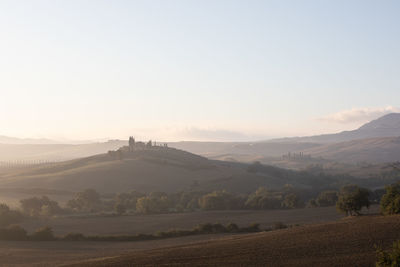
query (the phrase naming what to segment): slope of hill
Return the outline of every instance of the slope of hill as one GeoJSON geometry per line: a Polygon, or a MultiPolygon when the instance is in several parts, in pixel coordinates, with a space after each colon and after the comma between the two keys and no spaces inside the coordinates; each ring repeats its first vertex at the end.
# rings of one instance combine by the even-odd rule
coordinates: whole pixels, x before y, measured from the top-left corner
{"type": "MultiPolygon", "coordinates": [[[[268,157],[280,157],[288,152],[295,153],[303,153],[311,156],[315,158],[322,158],[326,160],[352,164],[360,162],[379,163],[400,161],[400,118],[400,113],[392,113],[370,122],[353,131],[348,131],[335,134],[331,134],[315,136],[278,139],[263,142],[245,143],[217,143],[185,142],[170,144],[185,150],[190,151],[216,159],[228,159],[240,161],[248,161],[260,160],[267,163],[272,161],[268,160],[268,157]]],[[[310,161],[310,164],[318,162],[310,161]]]]}
{"type": "Polygon", "coordinates": [[[304,137],[286,138],[282,139],[270,140],[276,142],[300,142],[323,143],[333,143],[342,142],[360,139],[374,138],[387,137],[393,137],[400,136],[400,113],[392,113],[383,116],[377,119],[363,125],[355,130],[349,131],[345,131],[338,133],[304,137]]]}
{"type": "Polygon", "coordinates": [[[222,155],[233,155],[242,156],[249,155],[265,157],[279,157],[290,152],[295,152],[320,146],[320,144],[308,143],[299,143],[273,142],[267,143],[261,142],[249,143],[251,142],[234,143],[212,142],[177,142],[168,144],[173,147],[208,157],[218,157],[222,155]]]}
{"type": "Polygon", "coordinates": [[[374,245],[382,245],[386,250],[396,240],[400,238],[400,215],[383,217],[379,216],[366,216],[355,218],[346,218],[337,222],[314,225],[310,225],[269,232],[228,237],[201,243],[129,253],[119,256],[99,260],[85,261],[72,266],[188,266],[231,266],[235,265],[250,266],[375,266],[375,250],[374,245]]]}
{"type": "Polygon", "coordinates": [[[55,189],[71,191],[79,191],[89,187],[102,192],[121,192],[136,190],[144,192],[155,191],[164,191],[169,192],[187,189],[198,186],[194,189],[208,190],[225,189],[233,191],[248,192],[255,190],[258,186],[267,184],[272,188],[278,188],[284,185],[286,181],[274,175],[251,173],[247,171],[248,165],[243,164],[214,161],[184,151],[171,148],[157,147],[152,149],[129,152],[123,152],[122,158],[119,158],[118,153],[104,154],[69,161],[10,170],[0,174],[0,186],[4,188],[38,188],[55,189]]]}
{"type": "Polygon", "coordinates": [[[381,163],[399,161],[400,159],[400,137],[388,137],[384,138],[376,138],[356,140],[319,146],[301,151],[314,157],[321,157],[339,162],[352,163],[364,162],[375,163],[381,163]]]}
{"type": "Polygon", "coordinates": [[[152,192],[156,191],[173,192],[184,190],[208,191],[219,190],[225,190],[238,193],[251,193],[261,186],[266,186],[272,190],[282,189],[285,184],[290,184],[299,189],[319,191],[333,186],[337,187],[346,183],[354,183],[368,187],[382,186],[392,181],[379,179],[375,176],[370,179],[358,179],[364,177],[353,177],[346,175],[330,176],[319,172],[293,171],[265,165],[251,164],[213,160],[177,149],[165,147],[153,147],[139,150],[131,151],[125,150],[121,152],[111,151],[106,154],[101,154],[90,157],[55,163],[37,165],[19,168],[2,169],[0,173],[0,187],[4,191],[26,192],[33,189],[42,191],[53,190],[72,192],[81,191],[88,188],[92,188],[103,193],[110,193],[125,192],[135,190],[143,192],[152,192]]]}

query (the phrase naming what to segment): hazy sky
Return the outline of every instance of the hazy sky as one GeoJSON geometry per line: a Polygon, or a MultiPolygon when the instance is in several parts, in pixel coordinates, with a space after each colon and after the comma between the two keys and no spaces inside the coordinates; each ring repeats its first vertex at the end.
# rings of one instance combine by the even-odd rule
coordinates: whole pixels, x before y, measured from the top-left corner
{"type": "Polygon", "coordinates": [[[350,129],[388,112],[399,111],[400,102],[400,1],[337,0],[333,1],[287,1],[181,0],[105,1],[63,0],[34,1],[0,0],[0,135],[80,139],[121,138],[131,135],[146,139],[171,140],[250,140],[289,135],[305,135],[350,129]]]}

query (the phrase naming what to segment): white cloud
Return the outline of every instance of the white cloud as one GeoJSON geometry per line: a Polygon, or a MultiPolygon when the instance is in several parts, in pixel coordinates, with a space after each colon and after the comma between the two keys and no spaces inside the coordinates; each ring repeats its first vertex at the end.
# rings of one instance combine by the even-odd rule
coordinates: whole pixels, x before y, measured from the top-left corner
{"type": "Polygon", "coordinates": [[[389,106],[384,107],[372,108],[353,108],[349,110],[345,110],[332,114],[326,116],[318,119],[318,120],[327,122],[340,123],[344,124],[349,123],[364,123],[378,118],[386,114],[400,112],[400,108],[389,106]]]}

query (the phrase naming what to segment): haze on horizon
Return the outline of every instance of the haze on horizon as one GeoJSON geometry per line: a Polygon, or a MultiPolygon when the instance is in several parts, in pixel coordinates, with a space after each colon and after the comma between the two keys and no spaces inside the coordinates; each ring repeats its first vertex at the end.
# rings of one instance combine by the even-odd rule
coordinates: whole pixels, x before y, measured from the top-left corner
{"type": "Polygon", "coordinates": [[[181,140],[206,140],[229,141],[261,140],[276,137],[319,134],[353,129],[368,121],[391,112],[400,112],[400,51],[400,3],[396,1],[262,1],[85,1],[6,1],[0,1],[0,113],[1,135],[30,138],[76,139],[123,138],[133,134],[139,138],[168,141],[181,140]]]}

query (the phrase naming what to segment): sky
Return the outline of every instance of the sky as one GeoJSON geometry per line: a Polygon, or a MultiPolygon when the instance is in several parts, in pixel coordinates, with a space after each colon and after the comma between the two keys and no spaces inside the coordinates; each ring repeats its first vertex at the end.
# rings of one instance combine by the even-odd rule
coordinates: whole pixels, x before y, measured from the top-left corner
{"type": "Polygon", "coordinates": [[[76,139],[84,140],[126,138],[131,134],[140,139],[153,139],[165,141],[192,140],[236,141],[261,140],[277,137],[310,135],[354,129],[366,122],[388,113],[400,111],[400,1],[340,0],[331,1],[285,0],[270,1],[202,0],[144,0],[140,1],[66,0],[0,0],[0,135],[29,138],[76,139]]]}

